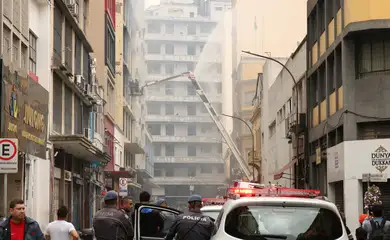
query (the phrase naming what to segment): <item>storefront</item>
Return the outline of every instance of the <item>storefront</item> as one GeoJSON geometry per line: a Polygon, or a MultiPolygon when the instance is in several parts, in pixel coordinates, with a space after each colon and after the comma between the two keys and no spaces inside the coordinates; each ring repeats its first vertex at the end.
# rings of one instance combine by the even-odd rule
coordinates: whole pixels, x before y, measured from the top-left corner
{"type": "Polygon", "coordinates": [[[371,140],[351,141],[345,141],[328,149],[327,152],[327,169],[328,197],[339,206],[345,213],[347,219],[347,223],[350,229],[354,229],[358,227],[358,217],[363,211],[363,197],[368,185],[362,182],[362,178],[363,174],[380,174],[386,182],[371,182],[379,187],[382,193],[381,200],[384,206],[384,212],[385,216],[390,217],[390,183],[388,179],[390,176],[390,139],[375,139],[371,140]]]}
{"type": "MultiPolygon", "coordinates": [[[[1,92],[3,101],[1,114],[2,118],[1,133],[1,138],[17,138],[18,142],[19,158],[18,173],[12,174],[8,174],[8,196],[7,203],[13,198],[20,198],[24,199],[30,216],[45,223],[48,222],[50,213],[50,206],[46,203],[50,202],[50,162],[45,160],[48,159],[46,147],[49,93],[39,84],[26,75],[21,76],[21,74],[12,70],[6,66],[2,66],[2,85],[1,92]],[[38,192],[41,194],[33,194],[33,192],[38,192]]],[[[3,177],[0,175],[0,181],[1,191],[3,191],[3,177]]]]}

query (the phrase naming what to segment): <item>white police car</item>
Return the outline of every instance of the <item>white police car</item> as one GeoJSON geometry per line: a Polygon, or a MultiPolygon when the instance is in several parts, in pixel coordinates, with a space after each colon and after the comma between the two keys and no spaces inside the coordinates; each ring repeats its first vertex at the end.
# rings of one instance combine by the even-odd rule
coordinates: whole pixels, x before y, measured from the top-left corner
{"type": "Polygon", "coordinates": [[[214,220],[217,219],[218,216],[223,206],[221,205],[209,205],[201,208],[201,212],[206,216],[208,216],[214,219],[214,220]]]}

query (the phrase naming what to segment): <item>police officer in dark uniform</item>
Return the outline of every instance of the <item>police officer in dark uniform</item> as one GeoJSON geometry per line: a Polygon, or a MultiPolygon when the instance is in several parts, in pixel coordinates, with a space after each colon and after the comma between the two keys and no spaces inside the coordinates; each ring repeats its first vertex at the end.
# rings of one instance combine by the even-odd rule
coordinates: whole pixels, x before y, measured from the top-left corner
{"type": "Polygon", "coordinates": [[[203,215],[200,210],[202,207],[202,197],[198,195],[191,195],[188,201],[188,211],[180,215],[176,218],[165,239],[166,240],[172,240],[176,236],[175,240],[208,240],[211,238],[214,228],[214,224],[212,220],[207,216],[203,215]]]}
{"type": "Polygon", "coordinates": [[[118,240],[132,240],[134,236],[132,224],[129,217],[122,211],[117,209],[118,203],[118,194],[114,191],[109,191],[104,197],[104,208],[97,212],[93,219],[93,227],[96,240],[109,240],[113,239],[118,240]]]}

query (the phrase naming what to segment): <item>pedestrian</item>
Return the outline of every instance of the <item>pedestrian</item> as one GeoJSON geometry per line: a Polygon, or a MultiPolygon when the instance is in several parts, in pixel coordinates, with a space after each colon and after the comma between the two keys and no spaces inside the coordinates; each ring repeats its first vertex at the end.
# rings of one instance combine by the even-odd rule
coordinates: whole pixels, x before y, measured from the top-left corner
{"type": "Polygon", "coordinates": [[[66,206],[61,206],[57,211],[57,220],[54,221],[48,224],[45,235],[46,239],[47,240],[69,240],[70,236],[73,240],[78,240],[78,234],[73,224],[71,223],[66,221],[68,214],[68,210],[66,206]]]}
{"type": "Polygon", "coordinates": [[[357,240],[366,240],[367,238],[367,233],[362,227],[362,225],[364,221],[368,216],[367,214],[361,214],[359,217],[359,221],[360,225],[355,231],[355,235],[357,240]]]}
{"type": "Polygon", "coordinates": [[[166,203],[165,199],[161,199],[157,200],[156,204],[157,206],[168,207],[167,202],[166,203]]]}
{"type": "Polygon", "coordinates": [[[373,205],[369,207],[369,216],[364,220],[362,224],[362,228],[367,232],[367,239],[374,240],[379,239],[383,239],[390,240],[390,221],[387,221],[383,216],[383,205],[373,205]]]}
{"type": "MultiPolygon", "coordinates": [[[[152,237],[158,237],[160,236],[160,232],[164,229],[164,220],[159,211],[156,211],[150,208],[141,208],[139,223],[140,221],[140,232],[141,236],[152,237]]],[[[139,196],[140,202],[142,204],[150,205],[150,203],[151,195],[146,191],[142,191],[139,196]]],[[[134,223],[135,220],[135,213],[133,211],[132,217],[134,223]]]]}
{"type": "Polygon", "coordinates": [[[133,201],[131,197],[127,196],[125,196],[121,201],[121,210],[130,218],[132,213],[133,205],[133,201]]]}
{"type": "Polygon", "coordinates": [[[41,240],[45,240],[44,234],[43,234],[37,221],[33,219],[26,216],[25,213],[25,208],[24,201],[20,199],[15,199],[10,202],[9,206],[10,212],[10,216],[0,223],[0,240],[19,240],[28,239],[41,240]]]}
{"type": "Polygon", "coordinates": [[[202,197],[198,195],[192,195],[188,200],[188,211],[184,213],[177,216],[166,237],[165,240],[173,240],[174,238],[177,240],[208,240],[210,239],[214,229],[214,224],[212,220],[208,217],[203,215],[200,210],[202,207],[202,197]]]}
{"type": "MultiPolygon", "coordinates": [[[[161,211],[160,213],[164,221],[164,227],[162,231],[160,232],[162,232],[164,236],[169,232],[169,230],[173,223],[175,219],[175,214],[174,214],[170,212],[165,211],[161,211]]],[[[156,206],[167,207],[168,207],[167,203],[165,199],[160,199],[156,202],[156,206]]]]}
{"type": "Polygon", "coordinates": [[[105,240],[109,239],[122,240],[132,240],[134,236],[133,228],[132,223],[127,215],[117,208],[118,204],[118,194],[114,191],[108,191],[104,197],[104,207],[99,211],[95,215],[93,219],[93,227],[96,240],[105,240]]]}

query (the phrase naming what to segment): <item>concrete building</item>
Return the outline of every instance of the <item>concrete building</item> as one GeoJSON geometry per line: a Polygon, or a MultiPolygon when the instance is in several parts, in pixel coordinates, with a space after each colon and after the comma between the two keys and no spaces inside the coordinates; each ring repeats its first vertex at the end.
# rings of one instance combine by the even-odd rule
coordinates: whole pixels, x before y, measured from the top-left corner
{"type": "Polygon", "coordinates": [[[50,41],[50,8],[46,1],[24,1],[3,1],[0,5],[0,27],[1,61],[0,66],[2,79],[1,96],[2,94],[1,111],[2,120],[1,125],[1,138],[18,138],[18,147],[16,155],[18,159],[17,169],[7,171],[2,165],[0,173],[0,189],[1,195],[7,194],[6,202],[0,201],[0,214],[9,215],[8,205],[10,200],[16,198],[24,199],[29,209],[28,214],[41,222],[44,228],[49,222],[50,207],[47,203],[50,199],[50,168],[49,153],[47,149],[48,113],[50,70],[47,66],[50,60],[50,49],[46,49],[50,41]],[[41,24],[39,29],[35,18],[31,23],[31,30],[29,26],[29,19],[36,17],[39,11],[41,24]],[[32,112],[39,117],[40,121],[26,121],[32,112]],[[43,194],[32,198],[32,191],[38,191],[43,194]],[[42,47],[42,55],[36,55],[36,49],[42,47]],[[36,40],[38,35],[42,39],[36,40]],[[4,173],[8,173],[6,178],[4,173]],[[7,192],[4,191],[7,186],[7,192]]]}
{"type": "MultiPolygon", "coordinates": [[[[249,123],[254,111],[254,101],[256,98],[256,87],[261,79],[258,79],[258,75],[262,73],[264,63],[263,59],[247,56],[242,56],[239,65],[238,64],[237,80],[234,85],[234,95],[233,100],[234,116],[242,119],[249,123]]],[[[245,123],[235,118],[233,121],[234,131],[232,133],[237,145],[248,164],[249,164],[251,154],[254,143],[255,144],[257,135],[252,136],[251,129],[254,127],[249,124],[251,130],[245,123]]],[[[232,158],[231,167],[232,173],[238,168],[237,161],[232,158]]],[[[256,152],[257,158],[255,161],[259,161],[260,152],[256,152]]],[[[252,166],[251,169],[253,171],[252,166]]]]}
{"type": "Polygon", "coordinates": [[[390,196],[388,191],[390,187],[387,178],[389,174],[388,162],[389,141],[389,125],[387,76],[389,55],[387,50],[389,29],[388,25],[390,16],[386,9],[390,6],[390,2],[362,0],[363,1],[345,0],[326,1],[308,0],[307,5],[308,40],[307,44],[308,86],[307,92],[309,120],[309,153],[310,157],[311,181],[314,187],[319,188],[341,207],[346,214],[347,224],[351,230],[356,228],[358,224],[356,220],[363,211],[363,195],[367,185],[361,181],[364,173],[379,174],[379,181],[387,181],[382,183],[375,183],[382,191],[381,199],[385,208],[385,217],[389,217],[390,196]]]}
{"type": "MultiPolygon", "coordinates": [[[[93,34],[97,28],[90,17],[97,15],[89,6],[97,7],[99,3],[90,4],[89,0],[77,1],[68,1],[56,0],[51,3],[53,39],[49,46],[53,47],[50,64],[53,76],[53,83],[50,90],[52,94],[52,105],[50,133],[49,139],[53,146],[52,155],[53,159],[52,180],[52,207],[51,218],[55,219],[57,206],[66,205],[70,210],[70,218],[77,229],[91,227],[93,213],[100,207],[100,196],[104,186],[103,169],[113,156],[111,152],[107,153],[105,128],[102,111],[104,100],[102,83],[104,79],[96,72],[100,70],[95,63],[106,59],[98,55],[93,55],[93,49],[89,40],[95,38],[93,34]]],[[[103,1],[100,6],[103,10],[103,1]]]]}
{"type": "MultiPolygon", "coordinates": [[[[293,80],[286,70],[281,68],[273,63],[267,61],[263,81],[260,85],[262,91],[260,91],[261,101],[262,123],[261,144],[262,164],[261,162],[263,180],[264,184],[270,182],[277,183],[287,187],[296,187],[295,176],[295,163],[297,162],[296,151],[295,125],[296,121],[296,88],[293,80]]],[[[298,110],[300,119],[305,119],[306,103],[305,93],[306,87],[305,75],[306,69],[305,65],[306,61],[306,39],[304,39],[293,54],[287,59],[282,59],[286,66],[293,74],[298,84],[298,110]]],[[[302,162],[304,158],[304,151],[303,147],[304,141],[303,135],[305,128],[300,128],[301,136],[299,140],[299,154],[298,162],[302,162]]],[[[299,173],[299,179],[303,179],[302,173],[299,173]]],[[[303,121],[302,126],[306,125],[303,121]]]]}
{"type": "MultiPolygon", "coordinates": [[[[161,186],[158,193],[154,191],[153,195],[165,195],[171,205],[185,204],[189,195],[193,192],[200,194],[205,197],[216,197],[219,188],[225,184],[224,164],[222,157],[222,146],[221,137],[215,125],[212,121],[192,86],[186,77],[181,77],[154,87],[148,87],[146,97],[148,114],[146,119],[153,141],[155,159],[154,182],[161,186]]],[[[160,5],[150,7],[146,12],[147,31],[146,36],[147,50],[146,59],[148,70],[148,81],[160,79],[187,71],[196,71],[197,65],[201,64],[198,60],[202,58],[201,52],[217,23],[211,16],[202,16],[199,12],[200,6],[192,3],[192,1],[163,1],[160,5]]],[[[221,94],[222,89],[221,78],[222,69],[221,62],[214,61],[205,74],[198,78],[209,98],[213,102],[217,112],[221,112],[222,107],[221,94]]],[[[219,53],[215,58],[221,53],[217,50],[222,46],[215,44],[213,50],[219,53]]]]}

